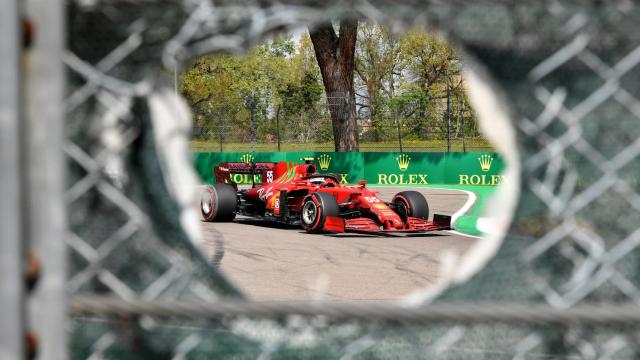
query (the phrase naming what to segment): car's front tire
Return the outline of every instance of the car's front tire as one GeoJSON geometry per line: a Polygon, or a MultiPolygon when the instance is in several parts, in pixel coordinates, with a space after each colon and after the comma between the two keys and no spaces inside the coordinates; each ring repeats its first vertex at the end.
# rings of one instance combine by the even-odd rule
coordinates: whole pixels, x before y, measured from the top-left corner
{"type": "Polygon", "coordinates": [[[416,191],[403,191],[395,195],[392,201],[394,203],[396,212],[405,222],[408,217],[415,217],[427,220],[429,216],[429,207],[426,198],[420,193],[416,191]]]}
{"type": "Polygon", "coordinates": [[[336,198],[326,193],[316,192],[307,196],[304,200],[301,209],[301,222],[304,229],[305,230],[310,233],[319,233],[323,231],[327,216],[339,216],[339,208],[336,198]]]}
{"type": "Polygon", "coordinates": [[[228,222],[233,220],[236,216],[237,204],[237,198],[235,189],[231,185],[225,184],[215,184],[211,185],[207,185],[202,194],[200,206],[204,221],[211,222],[228,222]]]}

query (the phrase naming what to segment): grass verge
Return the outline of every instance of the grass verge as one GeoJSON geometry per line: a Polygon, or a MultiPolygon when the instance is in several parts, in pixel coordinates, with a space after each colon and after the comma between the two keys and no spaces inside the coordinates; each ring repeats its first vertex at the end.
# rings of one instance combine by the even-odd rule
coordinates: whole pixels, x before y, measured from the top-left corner
{"type": "Polygon", "coordinates": [[[463,190],[471,192],[476,195],[476,200],[466,212],[458,218],[453,226],[456,231],[470,235],[481,236],[485,235],[477,227],[478,218],[482,215],[484,209],[487,201],[496,191],[497,187],[493,186],[482,186],[460,185],[428,185],[429,188],[437,188],[453,190],[463,190]]]}

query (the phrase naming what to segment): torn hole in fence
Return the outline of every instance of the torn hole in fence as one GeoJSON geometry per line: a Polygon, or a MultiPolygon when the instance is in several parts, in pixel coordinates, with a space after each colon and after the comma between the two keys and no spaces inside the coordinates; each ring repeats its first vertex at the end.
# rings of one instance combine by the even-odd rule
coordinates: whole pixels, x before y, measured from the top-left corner
{"type": "MultiPolygon", "coordinates": [[[[179,77],[176,85],[191,107],[194,118],[193,146],[196,169],[205,185],[223,182],[238,185],[238,201],[232,211],[236,217],[224,216],[201,224],[203,252],[249,296],[257,300],[307,299],[324,300],[399,300],[411,304],[425,303],[452,284],[465,282],[482,268],[495,253],[510,222],[518,194],[519,175],[514,132],[505,107],[481,66],[472,66],[441,39],[416,30],[396,37],[382,27],[360,23],[355,46],[354,94],[328,91],[316,58],[313,39],[304,31],[288,36],[278,36],[249,52],[245,57],[210,55],[195,58],[179,77]],[[397,238],[360,233],[348,235],[310,234],[301,229],[303,202],[315,185],[296,183],[294,164],[305,160],[314,164],[318,173],[336,173],[336,188],[364,179],[382,203],[391,202],[396,192],[417,191],[425,196],[431,207],[429,221],[438,210],[452,216],[454,230],[397,238]],[[450,51],[454,62],[448,61],[451,68],[432,74],[418,72],[422,63],[412,63],[424,44],[429,51],[450,51]],[[345,144],[335,139],[336,122],[347,121],[353,116],[357,152],[335,152],[345,144]],[[287,198],[287,218],[274,206],[281,201],[272,184],[303,193],[287,198]],[[215,168],[238,167],[224,179],[216,178],[215,168]],[[276,170],[278,162],[286,162],[288,178],[276,170]],[[387,78],[380,76],[377,85],[371,85],[372,77],[389,70],[387,78]],[[353,114],[336,114],[351,105],[353,114]],[[392,63],[377,67],[383,59],[392,63]]],[[[203,191],[199,208],[205,218],[218,209],[219,190],[203,191]]],[[[375,213],[353,206],[351,218],[368,218],[379,227],[387,226],[375,213]]]]}

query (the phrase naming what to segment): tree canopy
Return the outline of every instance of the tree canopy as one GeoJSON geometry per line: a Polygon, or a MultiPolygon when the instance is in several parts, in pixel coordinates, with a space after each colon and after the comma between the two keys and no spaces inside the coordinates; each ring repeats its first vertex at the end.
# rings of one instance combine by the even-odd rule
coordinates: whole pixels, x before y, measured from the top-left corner
{"type": "MultiPolygon", "coordinates": [[[[281,36],[268,41],[241,57],[228,55],[207,55],[195,59],[191,65],[180,77],[180,91],[186,98],[193,110],[196,121],[195,139],[216,142],[223,135],[225,142],[263,143],[276,141],[278,136],[284,142],[307,143],[332,143],[336,130],[331,123],[332,95],[327,95],[311,37],[305,32],[296,37],[281,36]]],[[[463,63],[450,45],[438,37],[419,31],[406,32],[402,37],[394,37],[386,29],[374,24],[360,23],[357,27],[354,60],[353,85],[356,105],[357,135],[361,141],[389,141],[397,138],[399,129],[405,139],[443,139],[445,135],[446,87],[450,88],[453,136],[468,135],[477,136],[475,116],[469,105],[461,73],[463,63]]]]}

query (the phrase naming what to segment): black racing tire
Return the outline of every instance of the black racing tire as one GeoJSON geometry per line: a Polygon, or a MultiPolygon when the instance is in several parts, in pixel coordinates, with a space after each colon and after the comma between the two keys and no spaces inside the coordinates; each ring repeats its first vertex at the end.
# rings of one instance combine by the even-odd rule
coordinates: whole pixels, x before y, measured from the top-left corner
{"type": "Polygon", "coordinates": [[[209,222],[229,222],[235,219],[237,207],[237,196],[234,187],[228,184],[220,184],[207,185],[202,194],[200,206],[201,211],[204,221],[209,222]]]}
{"type": "Polygon", "coordinates": [[[420,192],[414,191],[405,191],[398,193],[394,196],[392,201],[395,205],[396,212],[405,222],[408,216],[427,220],[429,216],[429,208],[427,200],[420,192]]]}
{"type": "Polygon", "coordinates": [[[304,198],[300,214],[301,223],[304,230],[310,233],[319,233],[323,231],[324,226],[327,216],[339,216],[339,207],[336,199],[329,194],[320,192],[315,192],[304,198]]]}

